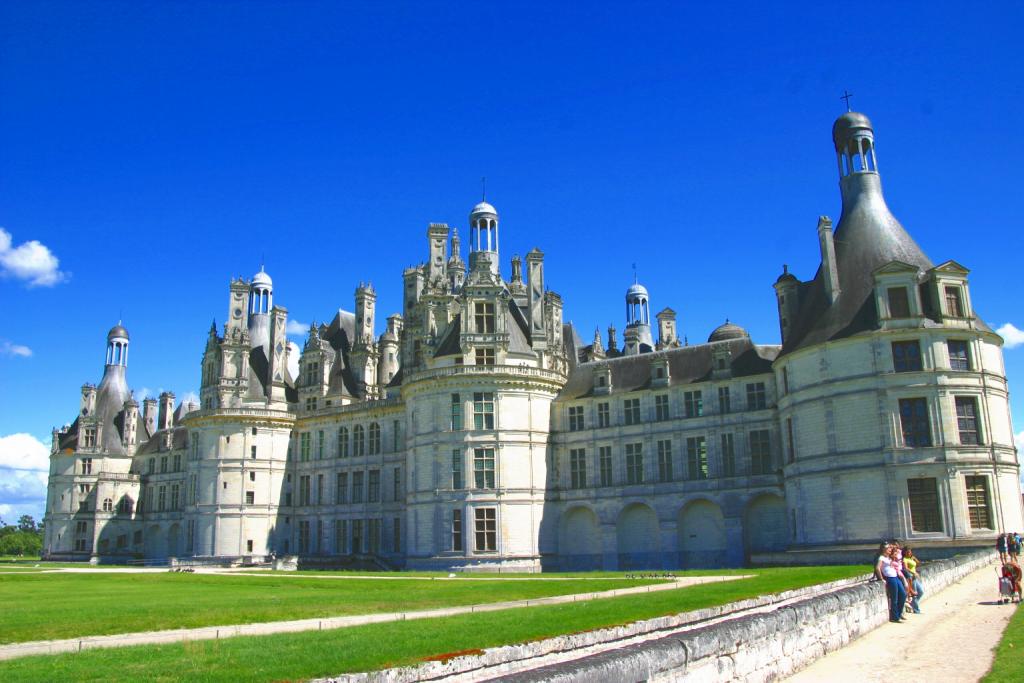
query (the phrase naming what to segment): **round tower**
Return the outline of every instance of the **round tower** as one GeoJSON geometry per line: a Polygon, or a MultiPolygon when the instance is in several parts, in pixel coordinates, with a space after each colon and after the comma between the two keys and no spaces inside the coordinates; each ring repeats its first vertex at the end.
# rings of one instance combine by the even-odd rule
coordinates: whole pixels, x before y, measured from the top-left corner
{"type": "Polygon", "coordinates": [[[120,321],[108,333],[107,338],[106,361],[106,366],[116,366],[127,367],[127,362],[129,339],[129,333],[120,321]]]}
{"type": "Polygon", "coordinates": [[[649,297],[648,290],[641,284],[635,281],[627,290],[625,298],[626,302],[626,319],[627,323],[625,333],[627,339],[624,348],[624,353],[631,354],[646,352],[654,350],[654,343],[650,328],[649,297]]]}
{"type": "Polygon", "coordinates": [[[498,215],[495,208],[486,201],[482,201],[472,208],[469,216],[470,230],[470,269],[476,269],[478,264],[487,263],[489,268],[494,274],[498,274],[499,263],[498,258],[499,245],[498,230],[498,215]]]}
{"type": "Polygon", "coordinates": [[[263,346],[269,355],[270,335],[270,312],[273,307],[273,285],[272,280],[261,265],[260,271],[254,275],[250,283],[249,300],[249,312],[248,325],[252,348],[263,346]]]}

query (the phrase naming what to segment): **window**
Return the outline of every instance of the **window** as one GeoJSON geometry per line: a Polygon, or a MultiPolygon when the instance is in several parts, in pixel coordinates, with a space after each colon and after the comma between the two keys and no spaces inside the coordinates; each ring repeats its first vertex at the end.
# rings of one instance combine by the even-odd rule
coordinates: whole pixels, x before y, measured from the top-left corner
{"type": "Polygon", "coordinates": [[[180,491],[180,486],[176,484],[171,485],[170,498],[170,509],[175,510],[179,509],[180,491]]]}
{"type": "Polygon", "coordinates": [[[915,340],[910,341],[902,341],[892,342],[892,350],[894,369],[895,372],[901,372],[918,371],[922,370],[922,362],[919,342],[915,340]]]}
{"type": "Polygon", "coordinates": [[[687,450],[688,472],[689,479],[694,480],[703,480],[708,478],[708,463],[706,441],[704,436],[698,437],[688,437],[686,444],[687,450]]]}
{"type": "Polygon", "coordinates": [[[189,503],[194,506],[197,502],[198,480],[198,475],[194,474],[190,475],[189,488],[189,503]]]}
{"type": "Polygon", "coordinates": [[[319,362],[309,362],[306,366],[306,375],[305,382],[306,386],[312,386],[319,383],[318,374],[319,362]]]}
{"type": "Polygon", "coordinates": [[[749,439],[751,463],[751,475],[762,475],[771,473],[772,469],[770,445],[770,437],[769,430],[754,430],[749,433],[749,439]]]}
{"type": "Polygon", "coordinates": [[[324,442],[325,442],[323,429],[317,432],[317,460],[323,459],[324,453],[324,442]]]}
{"type": "Polygon", "coordinates": [[[113,501],[109,498],[105,498],[102,504],[102,510],[105,512],[113,512],[113,501]]]}
{"type": "Polygon", "coordinates": [[[991,517],[989,504],[988,479],[983,476],[973,476],[967,475],[965,479],[967,501],[970,525],[972,529],[992,529],[991,517]]]}
{"type": "Polygon", "coordinates": [[[299,477],[299,499],[298,506],[305,506],[310,505],[310,475],[303,475],[299,477]]]}
{"type": "Polygon", "coordinates": [[[123,514],[132,514],[133,502],[131,498],[126,495],[119,500],[117,508],[118,513],[123,514]]]}
{"type": "Polygon", "coordinates": [[[970,371],[971,367],[967,341],[963,340],[947,340],[947,347],[951,369],[961,371],[970,371]]]}
{"type": "Polygon", "coordinates": [[[393,428],[392,435],[393,445],[392,452],[398,452],[399,448],[400,423],[399,420],[393,420],[393,428]]]}
{"type": "Polygon", "coordinates": [[[570,488],[575,489],[581,489],[586,487],[586,454],[585,449],[571,449],[569,454],[570,476],[570,488]]]}
{"type": "Polygon", "coordinates": [[[789,389],[788,368],[783,367],[781,373],[782,382],[784,395],[789,393],[789,389]]]}
{"type": "Polygon", "coordinates": [[[639,484],[643,483],[643,464],[642,443],[630,443],[625,445],[626,475],[626,484],[639,484]]]}
{"type": "Polygon", "coordinates": [[[365,443],[364,428],[360,425],[356,425],[353,430],[352,449],[354,457],[359,457],[365,455],[365,443]]]}
{"type": "Polygon", "coordinates": [[[911,524],[914,532],[942,532],[943,528],[941,519],[937,489],[937,483],[935,478],[907,479],[908,496],[911,513],[911,524]]]}
{"type": "Polygon", "coordinates": [[[951,317],[964,317],[964,312],[960,289],[957,287],[948,286],[944,288],[947,315],[951,317]]]}
{"type": "Polygon", "coordinates": [[[160,473],[168,473],[168,460],[167,456],[162,456],[160,459],[160,473]]]}
{"type": "Polygon", "coordinates": [[[490,392],[476,392],[474,395],[474,401],[473,405],[474,413],[474,428],[477,430],[490,430],[494,429],[494,394],[490,392]]]}
{"type": "Polygon", "coordinates": [[[960,443],[964,445],[981,445],[977,416],[977,401],[975,397],[955,397],[955,405],[960,443]]]}
{"type": "Polygon", "coordinates": [[[317,397],[306,397],[305,409],[308,411],[315,411],[317,408],[317,397]]]}
{"type": "Polygon", "coordinates": [[[493,303],[476,302],[474,306],[474,316],[476,332],[482,334],[493,334],[495,331],[495,309],[493,303]]]}
{"type": "Polygon", "coordinates": [[[166,486],[160,486],[158,490],[158,511],[163,512],[166,507],[166,486]]]}
{"type": "Polygon", "coordinates": [[[253,540],[249,539],[246,543],[247,550],[248,554],[253,552],[253,540]]]}
{"type": "Polygon", "coordinates": [[[298,552],[304,554],[309,553],[310,545],[310,522],[307,520],[301,520],[298,524],[299,529],[298,552]]]}
{"type": "Polygon", "coordinates": [[[316,495],[315,504],[319,505],[323,505],[325,501],[323,493],[324,489],[323,485],[324,483],[324,474],[317,474],[316,495]]]}
{"type": "Polygon", "coordinates": [[[490,448],[478,448],[474,450],[474,468],[475,488],[480,489],[491,489],[495,488],[495,460],[494,449],[490,448]]]}
{"type": "Polygon", "coordinates": [[[355,519],[357,520],[352,520],[351,553],[362,553],[364,547],[363,524],[363,520],[355,519]]]}
{"type": "Polygon", "coordinates": [[[475,351],[475,364],[478,365],[488,366],[495,365],[495,351],[491,348],[477,348],[475,351]]]}
{"type": "Polygon", "coordinates": [[[887,290],[890,318],[907,318],[911,315],[908,295],[908,291],[906,287],[892,287],[887,290]]]}
{"type": "Polygon", "coordinates": [[[255,460],[257,457],[257,446],[253,445],[250,449],[250,455],[251,459],[255,460]]]}
{"type": "Polygon", "coordinates": [[[92,458],[83,458],[80,463],[81,468],[80,473],[84,475],[90,475],[92,472],[92,458]]]}
{"type": "Polygon", "coordinates": [[[452,534],[452,551],[463,551],[462,510],[458,509],[454,509],[452,513],[452,526],[451,530],[452,534]]]}
{"type": "Polygon", "coordinates": [[[399,501],[401,497],[401,485],[402,481],[401,474],[401,468],[396,466],[393,470],[393,501],[399,501]]]}
{"type": "Polygon", "coordinates": [[[729,387],[718,387],[718,397],[719,411],[724,414],[731,412],[730,392],[729,387]]]}
{"type": "Polygon", "coordinates": [[[670,418],[669,405],[669,396],[665,394],[655,395],[655,412],[656,414],[655,419],[658,421],[665,421],[670,418]]]}
{"type": "Polygon", "coordinates": [[[379,424],[375,422],[369,426],[368,452],[372,455],[381,453],[381,433],[379,424]]]}
{"type": "Polygon", "coordinates": [[[336,477],[336,493],[335,500],[336,504],[343,504],[347,502],[348,484],[348,473],[344,472],[339,472],[336,477]]]}
{"type": "Polygon", "coordinates": [[[82,446],[86,448],[92,448],[96,446],[97,438],[97,427],[85,427],[83,434],[82,446]]]}
{"type": "Polygon", "coordinates": [[[339,520],[341,519],[335,521],[335,552],[338,554],[346,554],[347,550],[348,532],[347,520],[339,520]]]}
{"type": "Polygon", "coordinates": [[[452,431],[458,431],[463,429],[463,409],[460,394],[455,393],[451,394],[450,419],[450,427],[452,431]]]}
{"type": "Polygon", "coordinates": [[[127,548],[128,542],[128,538],[126,534],[122,534],[117,536],[116,543],[116,548],[121,549],[127,548]]]}
{"type": "Polygon", "coordinates": [[[256,472],[254,471],[249,471],[249,480],[250,482],[254,482],[256,478],[256,472]]]}
{"type": "Polygon", "coordinates": [[[684,393],[684,408],[686,417],[695,417],[702,416],[703,412],[702,395],[702,391],[689,391],[684,393]]]}
{"type": "Polygon", "coordinates": [[[309,432],[300,434],[300,460],[304,462],[310,460],[310,451],[311,435],[309,432]]]}
{"type": "Polygon", "coordinates": [[[747,401],[747,410],[758,410],[766,408],[766,398],[765,385],[762,381],[755,383],[749,383],[746,385],[747,401]]]}
{"type": "Polygon", "coordinates": [[[613,482],[612,450],[610,446],[603,446],[599,448],[599,473],[601,486],[611,486],[613,482]]]}
{"type": "Polygon", "coordinates": [[[463,457],[461,449],[453,449],[451,459],[452,487],[455,491],[464,487],[463,468],[463,457]]]}
{"type": "Polygon", "coordinates": [[[632,425],[641,423],[640,412],[640,401],[637,397],[633,399],[626,399],[624,402],[624,420],[626,425],[632,425]]]}
{"type": "Polygon", "coordinates": [[[155,467],[156,463],[155,458],[150,458],[147,463],[147,474],[155,474],[155,467]]]}
{"type": "Polygon", "coordinates": [[[352,503],[363,503],[363,488],[364,472],[352,472],[352,503]]]}
{"type": "Polygon", "coordinates": [[[245,503],[248,505],[253,505],[255,501],[255,496],[254,491],[246,491],[245,496],[245,503]]]}
{"type": "Polygon", "coordinates": [[[584,410],[583,406],[571,406],[568,410],[569,431],[580,431],[584,429],[584,410]]]}
{"type": "Polygon", "coordinates": [[[659,481],[664,482],[669,482],[673,480],[672,453],[672,444],[671,440],[659,440],[657,443],[659,481]]]}
{"type": "Polygon", "coordinates": [[[475,511],[475,550],[478,552],[491,552],[496,551],[496,508],[476,508],[475,511]]]}
{"type": "Polygon", "coordinates": [[[370,503],[380,502],[380,470],[370,470],[368,474],[368,480],[367,501],[370,503]]]}
{"type": "Polygon", "coordinates": [[[598,427],[608,427],[610,424],[610,416],[609,403],[605,402],[597,404],[597,409],[598,427]]]}
{"type": "Polygon", "coordinates": [[[736,475],[734,440],[734,435],[731,433],[725,433],[721,435],[721,448],[722,470],[723,476],[728,477],[732,477],[736,475]]]}
{"type": "Polygon", "coordinates": [[[343,458],[349,457],[349,446],[348,429],[345,427],[340,427],[338,433],[338,457],[343,458]]]}
{"type": "Polygon", "coordinates": [[[787,435],[787,448],[788,462],[791,463],[795,462],[795,448],[793,426],[792,419],[788,417],[786,421],[787,435]]]}
{"type": "Polygon", "coordinates": [[[904,447],[926,447],[932,445],[928,413],[927,400],[923,398],[899,399],[899,409],[904,447]]]}
{"type": "Polygon", "coordinates": [[[199,460],[199,433],[192,433],[190,438],[191,454],[191,460],[199,460]]]}

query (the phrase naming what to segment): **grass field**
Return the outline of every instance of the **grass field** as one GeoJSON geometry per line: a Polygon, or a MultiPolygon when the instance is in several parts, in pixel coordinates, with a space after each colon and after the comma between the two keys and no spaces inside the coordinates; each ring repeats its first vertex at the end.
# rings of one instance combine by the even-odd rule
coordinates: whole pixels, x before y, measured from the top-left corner
{"type": "Polygon", "coordinates": [[[1018,683],[1024,680],[1024,611],[1018,605],[995,651],[996,655],[991,671],[983,678],[984,683],[1018,683]]]}
{"type": "MultiPolygon", "coordinates": [[[[432,656],[525,641],[620,624],[710,606],[867,573],[864,566],[847,567],[815,567],[751,570],[753,578],[589,602],[528,608],[419,621],[370,625],[330,631],[192,642],[183,644],[84,651],[78,654],[32,657],[0,662],[0,679],[6,682],[67,680],[84,681],[246,681],[261,682],[294,680],[415,663],[432,656]]],[[[145,599],[137,605],[121,601],[125,608],[117,611],[117,616],[148,609],[145,599]]],[[[415,584],[429,585],[460,582],[395,582],[390,582],[412,591],[415,584]]],[[[570,582],[536,582],[560,587],[570,582]]],[[[593,590],[595,581],[587,581],[587,590],[593,590]]]]}

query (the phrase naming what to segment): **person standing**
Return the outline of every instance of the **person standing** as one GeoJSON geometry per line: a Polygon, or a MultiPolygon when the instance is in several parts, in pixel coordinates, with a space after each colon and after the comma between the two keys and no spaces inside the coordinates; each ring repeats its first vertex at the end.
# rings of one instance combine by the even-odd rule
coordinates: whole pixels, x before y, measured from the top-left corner
{"type": "Polygon", "coordinates": [[[883,552],[879,556],[876,562],[875,571],[877,576],[882,576],[885,582],[888,600],[890,622],[899,623],[904,619],[903,612],[907,595],[902,579],[899,574],[894,558],[894,547],[886,545],[883,552]]]}
{"type": "Polygon", "coordinates": [[[1001,533],[997,536],[996,543],[996,549],[1000,558],[1000,564],[1006,564],[1007,560],[1008,542],[1009,534],[1001,533]]]}
{"type": "Polygon", "coordinates": [[[1019,557],[1021,542],[1020,536],[1015,532],[1007,533],[1007,548],[1011,563],[1017,563],[1019,557]]]}
{"type": "Polygon", "coordinates": [[[920,601],[923,595],[923,585],[920,577],[919,568],[920,562],[910,547],[903,547],[903,565],[912,589],[912,597],[909,602],[913,612],[916,614],[921,614],[920,605],[920,601]]]}

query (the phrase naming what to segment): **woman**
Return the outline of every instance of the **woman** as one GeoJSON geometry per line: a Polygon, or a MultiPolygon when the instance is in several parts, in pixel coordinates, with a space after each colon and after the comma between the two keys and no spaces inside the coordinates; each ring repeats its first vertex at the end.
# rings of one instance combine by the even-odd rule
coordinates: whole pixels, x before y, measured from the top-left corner
{"type": "Polygon", "coordinates": [[[903,610],[907,595],[894,559],[894,548],[886,543],[879,547],[881,552],[876,562],[875,570],[876,576],[882,577],[885,582],[889,606],[889,620],[893,623],[900,623],[903,618],[903,610]]]}
{"type": "Polygon", "coordinates": [[[920,614],[920,600],[923,595],[923,586],[918,569],[919,561],[910,547],[905,546],[903,549],[903,564],[909,580],[912,591],[912,596],[910,600],[912,611],[916,614],[920,614]]]}
{"type": "Polygon", "coordinates": [[[996,548],[1000,558],[1000,564],[1006,564],[1007,560],[1008,540],[1008,534],[1000,533],[997,537],[996,544],[996,548]]]}

